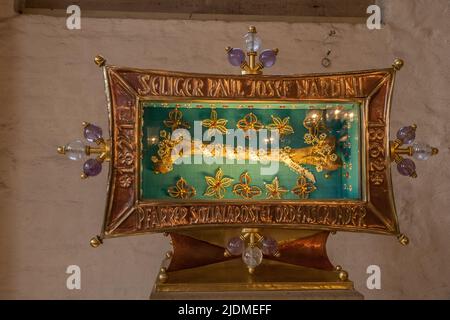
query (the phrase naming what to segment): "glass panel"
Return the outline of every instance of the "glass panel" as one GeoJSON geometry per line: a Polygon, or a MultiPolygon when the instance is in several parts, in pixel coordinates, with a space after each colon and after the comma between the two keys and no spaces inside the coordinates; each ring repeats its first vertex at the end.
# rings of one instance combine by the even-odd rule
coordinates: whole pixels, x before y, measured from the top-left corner
{"type": "Polygon", "coordinates": [[[360,172],[360,105],[352,102],[344,103],[246,103],[242,102],[224,103],[165,103],[143,102],[143,121],[141,199],[166,200],[173,198],[216,201],[225,200],[290,200],[317,199],[324,200],[347,199],[352,200],[361,199],[360,172]]]}

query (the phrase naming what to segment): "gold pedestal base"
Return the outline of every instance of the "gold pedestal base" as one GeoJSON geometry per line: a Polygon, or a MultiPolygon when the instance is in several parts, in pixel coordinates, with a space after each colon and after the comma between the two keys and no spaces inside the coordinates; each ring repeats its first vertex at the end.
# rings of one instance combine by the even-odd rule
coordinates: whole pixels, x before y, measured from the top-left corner
{"type": "Polygon", "coordinates": [[[362,295],[355,291],[350,280],[340,281],[338,271],[326,271],[293,265],[276,261],[264,260],[261,265],[256,268],[254,274],[249,274],[247,269],[240,259],[231,260],[195,268],[180,270],[167,273],[163,280],[158,277],[151,295],[150,299],[225,299],[229,300],[242,299],[363,299],[362,295]]]}
{"type": "Polygon", "coordinates": [[[159,292],[153,291],[150,296],[150,300],[363,300],[364,296],[355,290],[299,290],[297,291],[237,291],[215,292],[159,292]]]}

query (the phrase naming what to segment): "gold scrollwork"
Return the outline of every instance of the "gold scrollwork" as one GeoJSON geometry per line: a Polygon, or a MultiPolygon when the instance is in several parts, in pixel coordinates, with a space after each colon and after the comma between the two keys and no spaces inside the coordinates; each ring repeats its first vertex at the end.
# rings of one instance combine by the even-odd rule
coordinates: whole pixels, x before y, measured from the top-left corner
{"type": "Polygon", "coordinates": [[[128,165],[126,166],[132,165],[134,161],[134,157],[132,153],[130,152],[120,152],[118,156],[119,163],[123,164],[124,165],[128,165]]]}
{"type": "Polygon", "coordinates": [[[303,123],[304,127],[308,129],[308,133],[304,134],[304,140],[306,144],[311,145],[311,151],[307,157],[310,163],[316,164],[316,171],[320,172],[328,168],[336,168],[340,166],[342,161],[335,152],[336,139],[332,136],[327,135],[328,128],[323,120],[323,116],[320,111],[314,111],[316,110],[310,112],[305,118],[303,123]]]}
{"type": "Polygon", "coordinates": [[[183,121],[183,116],[181,111],[177,108],[175,108],[175,109],[169,112],[169,119],[164,120],[163,122],[165,126],[171,128],[172,130],[173,131],[179,128],[184,128],[189,130],[190,126],[187,122],[183,121]]]}
{"type": "Polygon", "coordinates": [[[161,140],[158,144],[157,156],[152,156],[151,160],[153,163],[153,171],[157,174],[161,173],[163,174],[169,172],[173,169],[173,163],[171,159],[173,147],[182,141],[182,136],[174,140],[171,139],[171,134],[164,130],[161,130],[160,133],[161,140]]]}
{"type": "Polygon", "coordinates": [[[133,180],[132,176],[128,175],[123,175],[119,177],[119,183],[120,187],[125,188],[129,188],[132,184],[133,180]]]}

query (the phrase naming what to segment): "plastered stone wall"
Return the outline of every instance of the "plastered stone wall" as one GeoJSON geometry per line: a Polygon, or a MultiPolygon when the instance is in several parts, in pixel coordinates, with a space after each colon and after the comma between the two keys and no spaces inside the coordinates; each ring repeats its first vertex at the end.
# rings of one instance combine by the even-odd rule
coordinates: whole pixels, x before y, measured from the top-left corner
{"type": "MultiPolygon", "coordinates": [[[[105,201],[106,171],[94,179],[80,180],[81,163],[72,162],[56,154],[56,146],[81,137],[81,121],[88,120],[107,128],[107,116],[101,71],[93,64],[93,57],[101,52],[111,64],[137,67],[211,73],[238,73],[228,65],[224,53],[224,46],[241,46],[241,36],[251,22],[152,21],[148,20],[82,19],[82,30],[66,30],[64,18],[16,15],[0,5],[0,158],[0,298],[23,298],[28,299],[57,298],[144,299],[148,296],[164,253],[169,249],[168,239],[159,234],[109,240],[97,250],[89,247],[89,239],[100,232],[105,201]],[[81,266],[82,290],[66,290],[66,267],[73,264],[81,266]]],[[[414,180],[401,177],[394,173],[393,179],[400,225],[411,241],[408,247],[401,247],[394,237],[361,234],[341,233],[331,236],[328,249],[332,262],[341,265],[348,271],[358,290],[369,299],[394,298],[450,298],[450,251],[449,247],[450,207],[450,167],[449,163],[450,111],[450,84],[449,2],[445,0],[427,1],[394,0],[385,2],[384,20],[388,23],[380,30],[369,31],[364,25],[336,24],[258,23],[257,28],[263,40],[263,47],[280,47],[279,62],[265,73],[282,74],[341,71],[388,67],[396,56],[404,58],[407,63],[398,75],[393,102],[391,126],[393,131],[403,124],[418,123],[418,139],[426,141],[441,149],[439,156],[425,163],[418,163],[418,178],[414,180]],[[373,264],[380,266],[382,273],[382,290],[366,289],[366,267],[373,264]],[[321,67],[320,60],[329,48],[333,65],[328,70],[321,67]],[[336,37],[324,45],[324,40],[332,27],[337,31],[336,37]]]]}

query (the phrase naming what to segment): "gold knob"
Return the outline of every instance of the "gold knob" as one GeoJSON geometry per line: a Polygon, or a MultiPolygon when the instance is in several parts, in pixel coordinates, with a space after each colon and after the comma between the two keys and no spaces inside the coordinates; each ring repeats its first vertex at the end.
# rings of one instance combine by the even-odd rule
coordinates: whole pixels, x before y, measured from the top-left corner
{"type": "Polygon", "coordinates": [[[103,242],[101,238],[98,236],[94,236],[96,237],[91,238],[90,243],[91,247],[96,248],[100,246],[103,242]]]}
{"type": "Polygon", "coordinates": [[[97,55],[96,57],[95,55],[94,61],[97,66],[102,67],[105,65],[106,61],[106,60],[103,56],[99,55],[97,55]]]}
{"type": "Polygon", "coordinates": [[[166,268],[165,267],[161,267],[160,270],[158,277],[161,282],[166,282],[168,280],[168,276],[166,272],[166,268]]]}
{"type": "Polygon", "coordinates": [[[393,63],[392,66],[395,69],[393,70],[399,71],[404,65],[404,61],[402,59],[396,58],[393,63]]]}
{"type": "Polygon", "coordinates": [[[397,235],[397,238],[401,244],[405,246],[409,244],[409,238],[405,235],[401,233],[402,234],[397,235]]]}
{"type": "Polygon", "coordinates": [[[342,281],[346,281],[348,278],[348,272],[344,271],[346,270],[341,270],[338,275],[339,279],[342,281]]]}

